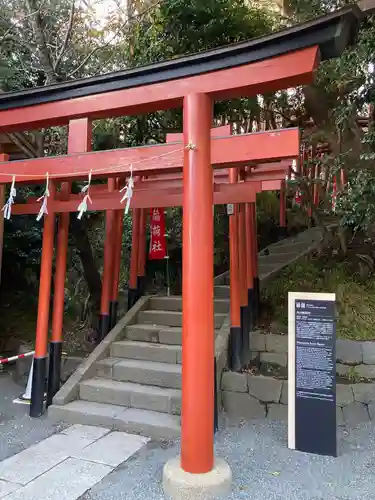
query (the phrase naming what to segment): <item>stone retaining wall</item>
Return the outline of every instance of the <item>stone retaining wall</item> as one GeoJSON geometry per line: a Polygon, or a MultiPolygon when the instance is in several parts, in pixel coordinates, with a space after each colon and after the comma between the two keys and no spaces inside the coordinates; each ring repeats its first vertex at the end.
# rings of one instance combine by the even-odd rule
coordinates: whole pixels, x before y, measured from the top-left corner
{"type": "MultiPolygon", "coordinates": [[[[338,375],[346,377],[349,375],[353,379],[358,378],[371,379],[375,379],[375,342],[368,341],[362,342],[338,339],[336,343],[336,360],[337,358],[336,370],[338,375]]],[[[265,334],[259,331],[251,333],[251,348],[253,359],[259,357],[260,363],[269,363],[278,365],[283,367],[287,367],[288,336],[277,334],[265,334]]]]}
{"type": "MultiPolygon", "coordinates": [[[[221,381],[223,410],[232,418],[240,419],[267,418],[271,420],[287,421],[288,381],[266,376],[254,375],[244,373],[224,372],[221,381]]],[[[356,384],[337,384],[337,422],[339,426],[346,425],[350,426],[375,419],[375,383],[360,383],[356,384]]]]}

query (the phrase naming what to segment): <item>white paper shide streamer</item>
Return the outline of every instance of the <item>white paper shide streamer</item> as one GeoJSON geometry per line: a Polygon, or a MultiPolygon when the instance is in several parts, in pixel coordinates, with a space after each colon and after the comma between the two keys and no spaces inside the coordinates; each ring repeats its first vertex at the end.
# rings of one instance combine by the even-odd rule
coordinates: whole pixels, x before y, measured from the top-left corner
{"type": "Polygon", "coordinates": [[[50,196],[49,185],[49,175],[47,172],[46,177],[46,185],[44,193],[37,201],[42,201],[41,207],[39,212],[36,218],[37,221],[40,221],[43,216],[43,215],[48,214],[48,209],[47,205],[48,201],[48,197],[50,196]]]}
{"type": "Polygon", "coordinates": [[[124,196],[122,197],[121,202],[122,204],[126,199],[125,214],[126,215],[127,215],[129,211],[132,195],[133,197],[134,182],[133,178],[132,165],[130,168],[130,176],[127,181],[126,185],[120,190],[120,192],[124,192],[124,196]]]}
{"type": "Polygon", "coordinates": [[[15,180],[15,176],[12,177],[12,182],[8,199],[6,203],[3,207],[2,210],[4,213],[4,218],[8,220],[10,219],[12,206],[14,202],[16,195],[15,180]]]}
{"type": "Polygon", "coordinates": [[[88,205],[88,201],[91,205],[92,202],[89,191],[90,189],[92,175],[92,171],[90,171],[88,179],[88,183],[81,189],[81,193],[85,194],[83,199],[79,205],[78,208],[78,213],[77,217],[80,221],[85,212],[87,211],[88,205]]]}

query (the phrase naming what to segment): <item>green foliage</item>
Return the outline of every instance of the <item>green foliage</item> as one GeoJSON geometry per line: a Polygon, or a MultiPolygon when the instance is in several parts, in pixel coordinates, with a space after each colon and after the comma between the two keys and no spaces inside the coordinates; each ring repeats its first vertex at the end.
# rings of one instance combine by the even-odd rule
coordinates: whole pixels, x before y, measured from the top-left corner
{"type": "Polygon", "coordinates": [[[344,226],[352,228],[355,231],[366,231],[375,221],[375,179],[374,172],[369,169],[363,169],[352,173],[347,187],[343,193],[338,196],[337,203],[337,211],[341,216],[341,221],[344,226]]]}
{"type": "Polygon", "coordinates": [[[347,262],[338,262],[331,259],[313,258],[309,256],[300,260],[283,271],[279,277],[268,285],[264,292],[264,297],[270,307],[272,318],[278,322],[287,332],[287,308],[288,292],[292,291],[299,292],[329,292],[336,293],[338,307],[337,326],[337,334],[339,338],[358,340],[375,340],[373,325],[373,320],[375,313],[375,277],[371,276],[363,283],[359,278],[358,274],[351,272],[347,262]]]}
{"type": "Polygon", "coordinates": [[[159,61],[177,56],[214,48],[231,43],[263,35],[272,29],[275,20],[265,11],[249,6],[245,0],[192,0],[188,2],[184,0],[164,0],[148,19],[136,25],[133,36],[131,63],[136,65],[159,61]]]}

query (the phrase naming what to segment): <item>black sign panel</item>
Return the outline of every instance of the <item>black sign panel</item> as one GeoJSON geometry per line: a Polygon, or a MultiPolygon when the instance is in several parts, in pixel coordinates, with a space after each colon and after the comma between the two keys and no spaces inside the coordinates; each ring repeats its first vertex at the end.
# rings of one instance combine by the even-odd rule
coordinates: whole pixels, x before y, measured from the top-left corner
{"type": "Polygon", "coordinates": [[[295,412],[295,448],[301,451],[332,456],[337,456],[336,428],[336,357],[335,350],[336,338],[335,305],[334,301],[308,300],[295,300],[296,355],[296,389],[295,412]]]}

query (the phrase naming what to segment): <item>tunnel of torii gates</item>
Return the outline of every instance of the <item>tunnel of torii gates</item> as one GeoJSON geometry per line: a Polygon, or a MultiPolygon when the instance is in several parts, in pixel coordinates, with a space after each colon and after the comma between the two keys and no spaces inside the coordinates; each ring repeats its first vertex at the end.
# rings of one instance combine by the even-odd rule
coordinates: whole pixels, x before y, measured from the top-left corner
{"type": "MultiPolygon", "coordinates": [[[[230,218],[231,334],[229,365],[234,370],[238,370],[249,362],[249,333],[256,319],[259,302],[259,283],[257,267],[256,192],[279,189],[283,194],[280,205],[280,228],[285,231],[286,225],[285,196],[285,179],[290,175],[291,161],[299,156],[299,129],[291,129],[234,136],[230,136],[231,126],[212,128],[211,150],[213,165],[217,167],[230,163],[233,168],[215,169],[213,177],[213,204],[236,204],[235,210],[230,218]],[[262,161],[272,159],[275,163],[264,163],[254,167],[235,167],[246,162],[262,161]]],[[[109,178],[107,184],[90,185],[89,193],[91,199],[87,211],[106,210],[106,227],[99,335],[101,341],[115,325],[121,260],[123,209],[121,189],[126,181],[122,176],[109,178]]],[[[145,179],[135,179],[131,203],[133,222],[128,308],[132,307],[143,292],[146,258],[146,221],[148,208],[183,206],[183,179],[181,173],[149,176],[145,179]]],[[[64,289],[66,265],[68,225],[69,213],[76,212],[84,194],[64,194],[62,187],[59,193],[52,192],[48,200],[48,214],[61,214],[58,234],[52,324],[52,337],[50,345],[49,377],[47,405],[51,403],[53,397],[59,388],[63,330],[64,289]]],[[[167,134],[168,150],[180,154],[174,158],[168,155],[169,169],[182,169],[182,149],[176,150],[176,146],[182,143],[182,134],[167,134]]],[[[86,145],[91,126],[87,119],[70,122],[68,141],[69,147],[81,134],[86,145]]],[[[26,203],[12,205],[12,215],[39,214],[41,203],[35,198],[28,198],[26,203]]],[[[50,288],[39,298],[38,324],[48,325],[50,288]]],[[[159,145],[140,148],[143,158],[160,158],[159,145]]],[[[122,160],[126,161],[127,154],[136,162],[140,161],[133,148],[121,150],[122,160]]],[[[42,255],[42,268],[44,260],[48,260],[52,269],[53,245],[49,244],[48,249],[42,255]]],[[[12,172],[22,180],[22,171],[14,162],[12,172]]],[[[43,410],[42,401],[38,400],[37,415],[43,410]]],[[[36,403],[32,398],[30,410],[33,416],[36,403]]],[[[43,348],[47,350],[45,334],[43,330],[43,348]]],[[[37,328],[36,345],[40,333],[37,328]]],[[[162,157],[170,151],[160,153],[162,157]]],[[[41,275],[41,283],[46,279],[41,275]]],[[[43,238],[49,235],[44,231],[43,238]]]]}
{"type": "MultiPolygon", "coordinates": [[[[67,155],[29,160],[0,163],[0,184],[10,183],[15,174],[17,182],[50,182],[48,214],[44,216],[44,224],[38,314],[32,390],[31,413],[35,416],[42,414],[48,339],[48,319],[54,239],[55,213],[61,213],[57,244],[57,266],[55,280],[55,303],[52,322],[61,322],[57,331],[61,332],[63,304],[61,292],[65,274],[68,213],[64,207],[77,211],[76,200],[71,199],[70,186],[73,180],[86,180],[91,172],[93,179],[108,179],[108,194],[92,195],[92,210],[106,210],[106,221],[112,217],[112,227],[117,227],[111,211],[122,210],[120,196],[116,191],[116,178],[128,177],[131,171],[143,183],[151,182],[144,177],[167,175],[182,172],[181,187],[173,188],[163,183],[164,196],[152,197],[159,190],[139,190],[135,187],[131,203],[133,209],[144,208],[183,204],[183,335],[181,449],[180,467],[182,473],[205,474],[215,469],[214,450],[214,346],[213,203],[236,203],[236,216],[230,219],[230,240],[237,249],[240,232],[250,235],[250,244],[256,231],[246,231],[255,215],[248,216],[237,206],[244,203],[254,207],[256,187],[256,181],[237,182],[240,167],[277,161],[271,142],[284,133],[248,136],[242,135],[211,139],[213,102],[223,100],[256,95],[312,83],[320,61],[339,56],[348,44],[354,43],[360,19],[360,10],[352,5],[323,17],[256,39],[140,68],[125,70],[111,74],[0,95],[0,132],[17,132],[52,126],[69,125],[69,149],[67,155]],[[141,114],[178,107],[183,107],[183,143],[141,148],[90,153],[91,133],[91,120],[117,116],[141,114]],[[228,182],[214,185],[212,165],[215,169],[230,169],[228,182]],[[61,182],[60,199],[56,196],[56,182],[61,182]]],[[[231,256],[238,264],[231,269],[232,300],[237,306],[235,326],[240,326],[238,306],[242,304],[241,285],[234,272],[245,267],[249,260],[241,245],[241,255],[231,256]]],[[[108,243],[105,261],[112,250],[108,243]]],[[[104,277],[103,283],[106,287],[110,281],[104,277]]]]}

